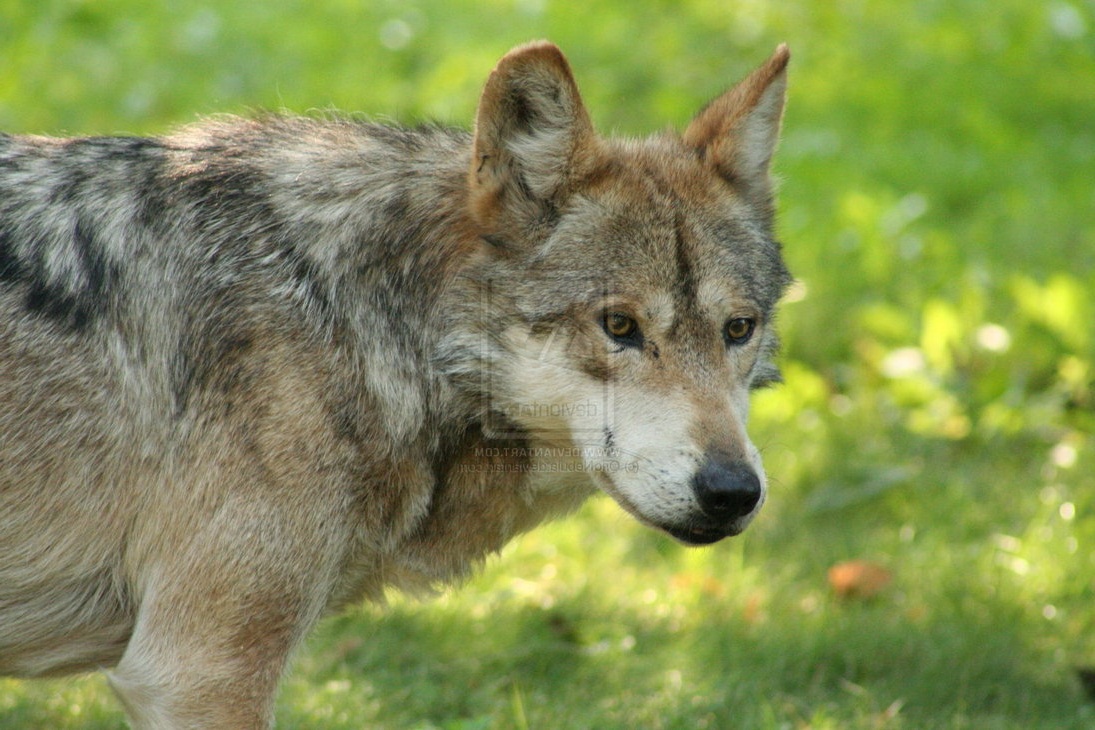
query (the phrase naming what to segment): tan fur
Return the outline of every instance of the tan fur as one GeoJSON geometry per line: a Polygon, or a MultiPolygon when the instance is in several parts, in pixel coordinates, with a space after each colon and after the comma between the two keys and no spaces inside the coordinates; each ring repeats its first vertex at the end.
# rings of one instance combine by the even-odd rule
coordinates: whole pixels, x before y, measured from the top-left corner
{"type": "Polygon", "coordinates": [[[485,83],[473,134],[285,117],[211,120],[159,140],[0,138],[0,624],[0,673],[37,677],[106,668],[135,728],[262,728],[271,724],[275,688],[292,651],[321,616],[390,588],[416,591],[459,578],[516,534],[572,510],[597,490],[609,494],[638,519],[691,545],[711,542],[743,531],[766,498],[759,454],[746,435],[749,390],[775,378],[774,306],[789,278],[774,238],[768,166],[782,115],[786,48],[702,112],[682,135],[618,141],[596,136],[565,57],[543,41],[507,53],[485,83]],[[642,337],[614,338],[603,326],[608,312],[633,318],[642,337]],[[744,319],[756,325],[750,337],[730,342],[726,323],[744,319]]]}

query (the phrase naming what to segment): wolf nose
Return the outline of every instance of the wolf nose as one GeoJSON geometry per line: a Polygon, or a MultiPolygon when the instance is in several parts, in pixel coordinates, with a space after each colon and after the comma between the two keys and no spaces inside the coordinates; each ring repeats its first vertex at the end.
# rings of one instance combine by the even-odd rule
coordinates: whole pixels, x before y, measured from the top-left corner
{"type": "Polygon", "coordinates": [[[693,479],[693,489],[702,511],[710,517],[721,519],[735,519],[749,514],[756,506],[762,495],[761,483],[753,469],[739,461],[729,462],[709,458],[693,479]]]}

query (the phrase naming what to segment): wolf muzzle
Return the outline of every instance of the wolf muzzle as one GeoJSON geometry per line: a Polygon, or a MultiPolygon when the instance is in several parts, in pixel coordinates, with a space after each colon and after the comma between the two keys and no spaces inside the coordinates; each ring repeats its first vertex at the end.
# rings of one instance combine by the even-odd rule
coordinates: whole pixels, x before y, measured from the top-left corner
{"type": "Polygon", "coordinates": [[[692,518],[687,526],[667,528],[670,534],[682,542],[692,545],[702,545],[714,543],[726,537],[739,534],[747,523],[746,519],[759,504],[763,494],[763,488],[760,480],[753,468],[741,460],[716,457],[707,457],[702,467],[693,477],[691,487],[700,508],[700,514],[692,518]]]}

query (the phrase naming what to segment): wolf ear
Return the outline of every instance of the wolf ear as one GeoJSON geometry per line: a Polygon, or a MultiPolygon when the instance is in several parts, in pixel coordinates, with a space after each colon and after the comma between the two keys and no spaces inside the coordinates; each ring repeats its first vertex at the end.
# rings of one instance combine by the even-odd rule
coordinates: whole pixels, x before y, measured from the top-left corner
{"type": "Polygon", "coordinates": [[[746,193],[758,195],[763,199],[770,197],[769,164],[778,140],[786,91],[786,69],[790,55],[787,45],[781,44],[767,61],[734,87],[708,104],[692,121],[682,136],[684,143],[698,151],[704,159],[711,161],[722,176],[733,183],[744,186],[746,193]]]}
{"type": "Polygon", "coordinates": [[[517,47],[504,56],[488,78],[478,106],[469,179],[473,214],[481,224],[490,225],[504,211],[534,216],[566,195],[570,184],[586,166],[595,138],[592,125],[565,57],[555,45],[541,41],[517,47]]]}

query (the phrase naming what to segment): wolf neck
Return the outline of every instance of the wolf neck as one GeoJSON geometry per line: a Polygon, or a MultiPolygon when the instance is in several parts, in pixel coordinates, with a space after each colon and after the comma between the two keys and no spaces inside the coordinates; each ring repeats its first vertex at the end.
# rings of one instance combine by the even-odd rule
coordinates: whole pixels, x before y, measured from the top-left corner
{"type": "MultiPolygon", "coordinates": [[[[356,180],[328,179],[316,188],[356,189],[352,206],[315,200],[312,214],[321,220],[325,206],[345,217],[339,229],[354,231],[352,238],[335,242],[345,251],[328,259],[349,282],[340,292],[349,299],[341,308],[351,312],[349,348],[363,367],[362,389],[372,389],[366,402],[383,413],[385,436],[396,449],[423,448],[432,467],[434,485],[427,510],[410,540],[429,555],[416,569],[436,580],[461,574],[478,560],[541,521],[575,509],[594,489],[574,449],[540,443],[491,410],[491,395],[485,388],[497,344],[489,334],[501,314],[492,310],[483,289],[490,277],[490,245],[483,240],[468,211],[467,169],[470,163],[470,138],[465,132],[432,128],[411,131],[369,126],[363,144],[364,164],[350,165],[356,180]],[[482,527],[471,543],[463,527],[471,518],[482,527]],[[437,554],[449,555],[452,564],[438,564],[437,554]]],[[[316,245],[332,246],[329,239],[316,245]]]]}
{"type": "MultiPolygon", "coordinates": [[[[201,125],[182,131],[167,141],[171,148],[182,151],[178,172],[203,183],[200,188],[214,192],[236,187],[234,215],[208,227],[216,232],[203,239],[204,257],[226,266],[260,267],[263,284],[252,296],[260,300],[273,292],[281,307],[288,306],[309,336],[332,347],[330,354],[345,364],[336,371],[357,373],[356,382],[345,382],[339,410],[348,428],[399,444],[421,439],[424,428],[462,431],[469,423],[482,422],[484,399],[480,397],[487,313],[479,295],[482,263],[488,247],[469,215],[467,175],[471,159],[471,134],[438,127],[404,128],[344,121],[275,116],[257,123],[238,120],[201,125]],[[258,239],[257,250],[240,251],[249,237],[258,239]]],[[[207,208],[217,220],[217,200],[210,197],[207,208]]]]}
{"type": "Polygon", "coordinates": [[[285,217],[278,240],[271,240],[271,255],[285,260],[282,291],[305,317],[309,328],[351,360],[368,392],[361,405],[384,412],[387,429],[392,440],[412,440],[425,422],[428,406],[449,407],[439,402],[445,389],[431,366],[447,314],[446,296],[469,259],[482,244],[467,215],[466,171],[470,162],[470,137],[466,132],[432,127],[407,129],[368,124],[288,120],[275,121],[272,144],[263,172],[279,180],[272,188],[284,195],[271,206],[285,217]]]}

